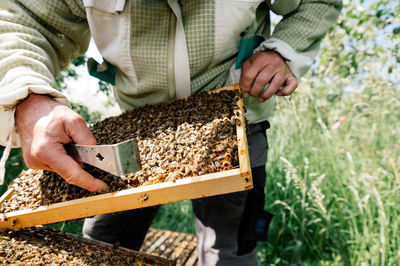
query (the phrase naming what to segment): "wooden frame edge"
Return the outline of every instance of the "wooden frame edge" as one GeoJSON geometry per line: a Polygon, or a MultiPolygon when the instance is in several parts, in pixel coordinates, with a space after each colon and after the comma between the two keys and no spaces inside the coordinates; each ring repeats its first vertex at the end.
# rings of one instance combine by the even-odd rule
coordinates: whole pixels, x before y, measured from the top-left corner
{"type": "MultiPolygon", "coordinates": [[[[250,178],[249,182],[252,181],[251,167],[250,162],[248,148],[247,136],[246,132],[245,113],[244,109],[243,98],[240,98],[237,103],[241,112],[240,118],[241,122],[237,127],[238,152],[240,168],[241,172],[245,178],[250,178]]],[[[223,90],[239,90],[241,93],[242,91],[239,83],[235,84],[224,87],[214,90],[210,91],[210,93],[217,93],[223,90]]],[[[252,186],[246,189],[250,189],[254,186],[250,185],[252,186]]]]}
{"type": "Polygon", "coordinates": [[[116,192],[110,193],[58,203],[33,209],[28,209],[0,214],[0,229],[15,229],[33,226],[83,218],[106,213],[110,213],[151,206],[177,201],[204,197],[234,192],[241,191],[248,186],[243,178],[239,168],[206,175],[182,179],[172,182],[167,182],[140,187],[123,190],[116,192]],[[242,183],[237,181],[242,179],[242,183]]]}
{"type": "Polygon", "coordinates": [[[4,201],[5,201],[11,198],[15,191],[13,190],[15,189],[9,188],[0,198],[0,205],[2,205],[4,201]]]}

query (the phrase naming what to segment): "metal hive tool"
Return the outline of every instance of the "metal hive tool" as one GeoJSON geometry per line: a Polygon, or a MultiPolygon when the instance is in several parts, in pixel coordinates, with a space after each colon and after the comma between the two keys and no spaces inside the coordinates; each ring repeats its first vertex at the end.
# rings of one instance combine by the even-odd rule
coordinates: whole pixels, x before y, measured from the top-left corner
{"type": "Polygon", "coordinates": [[[64,146],[68,154],[76,160],[89,164],[112,174],[117,176],[121,176],[133,173],[141,169],[140,163],[139,152],[137,142],[134,138],[120,143],[109,145],[88,145],[68,144],[64,146]]]}

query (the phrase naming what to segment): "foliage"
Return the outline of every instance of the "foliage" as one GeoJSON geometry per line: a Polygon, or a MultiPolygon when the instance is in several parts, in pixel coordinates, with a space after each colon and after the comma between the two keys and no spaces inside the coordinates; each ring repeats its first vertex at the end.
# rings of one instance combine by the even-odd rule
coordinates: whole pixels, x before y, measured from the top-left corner
{"type": "Polygon", "coordinates": [[[154,221],[153,222],[152,227],[159,229],[167,229],[172,231],[189,233],[193,234],[195,233],[194,226],[191,201],[183,201],[181,202],[170,203],[166,205],[162,205],[154,221]]]}
{"type": "Polygon", "coordinates": [[[71,103],[71,105],[72,109],[76,112],[84,119],[87,124],[92,124],[101,119],[101,114],[98,112],[90,112],[86,106],[79,104],[75,103],[71,103]]]}
{"type": "Polygon", "coordinates": [[[68,82],[71,78],[76,79],[78,78],[78,75],[76,71],[76,67],[78,67],[84,65],[86,61],[85,56],[78,56],[78,57],[72,60],[70,66],[67,68],[62,70],[58,77],[56,77],[56,83],[59,90],[63,90],[67,89],[68,85],[68,82]]]}
{"type": "Polygon", "coordinates": [[[107,95],[107,96],[111,96],[110,95],[112,91],[112,88],[110,84],[100,80],[98,82],[98,91],[103,93],[107,95]]]}
{"type": "MultiPolygon", "coordinates": [[[[67,89],[68,85],[68,82],[72,79],[77,79],[79,76],[77,72],[77,68],[80,67],[84,67],[86,63],[87,59],[86,56],[78,56],[72,60],[70,66],[67,68],[61,71],[60,75],[56,78],[56,83],[59,90],[63,90],[67,89]]],[[[112,88],[110,84],[100,80],[98,82],[98,92],[106,94],[107,96],[111,96],[112,88]]]]}
{"type": "Polygon", "coordinates": [[[83,219],[78,219],[80,220],[65,221],[57,223],[50,224],[44,225],[47,227],[59,230],[59,231],[66,232],[77,235],[82,236],[83,219]]]}
{"type": "MultiPolygon", "coordinates": [[[[18,149],[13,149],[11,150],[9,158],[6,163],[6,172],[4,182],[4,184],[0,186],[0,195],[2,195],[7,189],[8,184],[16,177],[18,176],[23,169],[26,169],[26,167],[23,160],[21,151],[18,147],[18,149]]],[[[0,146],[0,157],[2,156],[4,149],[4,147],[0,146]]]]}
{"type": "Polygon", "coordinates": [[[386,78],[390,80],[394,80],[400,61],[400,43],[398,42],[400,25],[400,14],[399,3],[383,1],[368,1],[369,3],[360,4],[356,2],[349,3],[343,10],[342,14],[339,18],[338,23],[328,35],[321,48],[320,57],[320,61],[315,66],[312,78],[323,79],[343,78],[351,85],[359,85],[359,81],[364,78],[365,74],[373,72],[373,68],[377,68],[383,71],[383,74],[387,74],[386,78]]]}

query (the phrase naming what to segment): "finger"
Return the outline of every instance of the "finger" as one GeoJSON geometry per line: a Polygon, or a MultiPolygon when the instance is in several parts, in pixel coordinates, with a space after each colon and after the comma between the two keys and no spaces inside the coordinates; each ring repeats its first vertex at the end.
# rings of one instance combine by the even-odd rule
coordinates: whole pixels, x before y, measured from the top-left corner
{"type": "Polygon", "coordinates": [[[287,79],[286,81],[286,85],[283,89],[279,90],[276,94],[278,96],[286,96],[290,95],[294,92],[298,85],[298,81],[297,80],[294,76],[290,75],[287,79]]]}
{"type": "Polygon", "coordinates": [[[247,71],[250,67],[251,63],[249,60],[246,60],[242,65],[240,80],[240,86],[242,90],[243,97],[247,97],[249,96],[249,92],[252,84],[249,82],[251,82],[251,78],[248,73],[247,75],[247,71]]]}
{"type": "Polygon", "coordinates": [[[96,179],[91,175],[82,169],[79,164],[70,157],[66,155],[64,158],[60,156],[63,161],[63,164],[55,164],[51,165],[54,171],[64,178],[68,183],[78,186],[87,190],[91,192],[105,191],[109,189],[108,185],[102,181],[98,179],[96,179]]]}
{"type": "Polygon", "coordinates": [[[250,91],[250,94],[253,96],[258,96],[263,93],[264,88],[269,84],[274,74],[274,70],[269,67],[269,65],[266,65],[259,73],[255,79],[250,91]]]}
{"type": "Polygon", "coordinates": [[[283,74],[280,72],[279,72],[275,74],[270,83],[268,87],[262,94],[258,99],[259,102],[262,102],[268,99],[278,92],[279,88],[284,84],[285,80],[283,74]]]}
{"type": "Polygon", "coordinates": [[[38,169],[42,170],[53,171],[49,166],[41,162],[36,160],[30,159],[31,156],[28,156],[24,155],[24,162],[27,167],[31,169],[38,169]]]}
{"type": "Polygon", "coordinates": [[[251,58],[245,61],[242,66],[241,76],[240,79],[240,83],[243,93],[245,97],[249,95],[252,86],[255,79],[259,73],[264,68],[265,64],[266,63],[261,61],[263,60],[256,60],[257,54],[254,54],[251,58]]]}
{"type": "Polygon", "coordinates": [[[80,116],[76,115],[71,117],[64,118],[65,120],[65,128],[67,132],[67,133],[71,138],[74,143],[84,145],[96,145],[96,140],[84,121],[80,116]]]}
{"type": "Polygon", "coordinates": [[[56,160],[48,158],[49,163],[48,163],[52,170],[58,173],[62,177],[69,183],[83,188],[88,190],[92,192],[103,191],[109,190],[109,186],[99,179],[95,179],[92,175],[83,170],[79,164],[69,156],[68,156],[65,151],[61,152],[57,152],[57,155],[53,154],[49,154],[49,157],[53,158],[57,158],[56,160]]]}
{"type": "Polygon", "coordinates": [[[32,155],[31,151],[30,146],[25,146],[23,142],[22,145],[23,157],[25,165],[29,168],[34,169],[48,170],[51,171],[51,169],[47,164],[43,163],[39,160],[38,160],[32,155]]]}

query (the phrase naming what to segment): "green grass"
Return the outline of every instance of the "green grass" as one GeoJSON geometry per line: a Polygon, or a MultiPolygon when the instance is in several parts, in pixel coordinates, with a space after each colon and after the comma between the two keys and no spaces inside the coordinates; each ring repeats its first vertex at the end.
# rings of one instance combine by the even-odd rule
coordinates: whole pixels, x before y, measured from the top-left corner
{"type": "Polygon", "coordinates": [[[180,202],[170,203],[166,205],[162,205],[156,217],[153,222],[152,227],[159,229],[165,229],[178,232],[182,232],[194,234],[195,232],[193,219],[192,206],[191,201],[182,201],[180,202]]]}
{"type": "Polygon", "coordinates": [[[284,264],[295,264],[301,262],[316,264],[392,265],[400,262],[400,234],[400,211],[398,207],[400,182],[396,168],[400,163],[400,145],[399,141],[400,129],[400,92],[380,78],[374,78],[369,81],[373,86],[368,87],[361,93],[337,93],[334,98],[325,87],[310,89],[310,84],[303,84],[293,101],[280,100],[269,132],[270,146],[269,160],[267,168],[266,209],[276,214],[271,227],[269,242],[261,244],[259,250],[260,259],[266,264],[276,262],[284,264]],[[335,131],[332,127],[342,115],[345,119],[335,131]]]}

